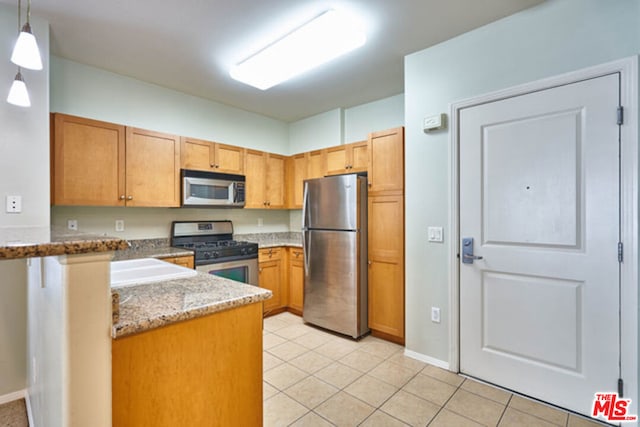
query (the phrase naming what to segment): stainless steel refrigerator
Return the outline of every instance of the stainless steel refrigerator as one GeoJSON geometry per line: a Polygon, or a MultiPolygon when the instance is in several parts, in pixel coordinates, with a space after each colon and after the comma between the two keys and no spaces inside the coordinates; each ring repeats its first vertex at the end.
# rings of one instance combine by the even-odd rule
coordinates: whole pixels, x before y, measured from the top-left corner
{"type": "Polygon", "coordinates": [[[304,282],[304,294],[303,317],[304,321],[336,332],[357,338],[368,332],[367,281],[367,182],[366,177],[350,174],[308,180],[304,180],[303,222],[304,282]]]}

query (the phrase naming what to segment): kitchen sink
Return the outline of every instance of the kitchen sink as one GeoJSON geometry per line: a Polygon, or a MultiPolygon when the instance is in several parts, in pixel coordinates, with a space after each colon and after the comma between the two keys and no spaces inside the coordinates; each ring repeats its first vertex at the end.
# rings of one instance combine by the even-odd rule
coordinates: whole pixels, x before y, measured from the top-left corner
{"type": "Polygon", "coordinates": [[[115,261],[111,262],[111,287],[115,288],[159,281],[191,277],[197,274],[195,270],[180,266],[152,258],[144,258],[142,259],[115,261]]]}

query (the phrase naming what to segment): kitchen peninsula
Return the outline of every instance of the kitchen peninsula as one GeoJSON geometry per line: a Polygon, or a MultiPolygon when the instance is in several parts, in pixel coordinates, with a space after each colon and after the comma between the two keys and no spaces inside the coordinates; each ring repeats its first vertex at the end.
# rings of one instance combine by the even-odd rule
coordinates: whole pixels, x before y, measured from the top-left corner
{"type": "Polygon", "coordinates": [[[190,425],[210,425],[249,417],[251,425],[260,425],[262,418],[262,301],[271,297],[270,291],[201,273],[191,278],[150,283],[117,289],[123,301],[116,309],[117,321],[112,323],[113,312],[110,282],[110,263],[115,251],[128,248],[129,244],[122,239],[73,233],[43,228],[0,229],[0,260],[28,258],[28,379],[28,397],[35,424],[56,427],[131,425],[179,425],[187,418],[190,425]],[[146,412],[143,424],[138,418],[146,412]]]}

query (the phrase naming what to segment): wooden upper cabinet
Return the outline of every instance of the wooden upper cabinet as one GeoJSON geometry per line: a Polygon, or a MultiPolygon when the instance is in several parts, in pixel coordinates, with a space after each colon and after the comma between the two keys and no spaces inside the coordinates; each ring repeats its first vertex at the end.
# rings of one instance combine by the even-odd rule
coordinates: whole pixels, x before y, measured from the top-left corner
{"type": "Polygon", "coordinates": [[[326,163],[326,159],[325,150],[317,150],[306,153],[307,159],[307,179],[311,179],[324,177],[326,173],[327,168],[326,163]]]}
{"type": "Polygon", "coordinates": [[[180,203],[180,145],[178,136],[149,131],[93,120],[61,114],[54,114],[54,126],[52,146],[53,168],[53,196],[52,200],[54,205],[178,207],[180,203]]]}
{"type": "Polygon", "coordinates": [[[404,188],[404,128],[401,127],[369,134],[368,143],[368,175],[369,195],[384,194],[403,194],[404,188]]]}
{"type": "Polygon", "coordinates": [[[307,155],[304,153],[288,157],[287,162],[286,170],[287,190],[287,207],[291,209],[298,209],[302,208],[303,188],[303,182],[307,176],[307,155]]]}
{"type": "Polygon", "coordinates": [[[245,157],[246,184],[245,197],[245,208],[256,208],[260,209],[277,208],[285,208],[285,165],[286,157],[280,155],[253,150],[246,150],[245,157]]]}
{"type": "Polygon", "coordinates": [[[243,174],[244,170],[244,148],[218,143],[214,144],[214,156],[216,171],[219,172],[237,174],[243,174]]]}
{"type": "Polygon", "coordinates": [[[250,150],[246,150],[245,157],[246,182],[245,195],[245,208],[258,208],[262,209],[266,207],[265,203],[266,199],[265,194],[266,189],[264,181],[266,173],[266,163],[264,153],[260,151],[250,150]]]}
{"type": "Polygon", "coordinates": [[[54,114],[52,150],[52,204],[58,205],[113,206],[125,206],[125,200],[119,197],[125,193],[125,127],[120,125],[61,114],[54,114]]]}
{"type": "Polygon", "coordinates": [[[244,148],[192,138],[181,137],[181,167],[185,169],[208,171],[237,174],[242,174],[244,170],[244,148]]]}
{"type": "Polygon", "coordinates": [[[126,198],[127,206],[160,207],[180,207],[180,138],[174,135],[127,127],[126,132],[126,198]]]}
{"type": "Polygon", "coordinates": [[[325,150],[326,160],[326,174],[331,175],[342,174],[346,173],[367,171],[368,161],[367,151],[368,149],[368,141],[357,142],[329,148],[325,150]]]}
{"type": "Polygon", "coordinates": [[[285,208],[285,163],[286,157],[281,155],[266,153],[266,192],[267,208],[285,208]]]}

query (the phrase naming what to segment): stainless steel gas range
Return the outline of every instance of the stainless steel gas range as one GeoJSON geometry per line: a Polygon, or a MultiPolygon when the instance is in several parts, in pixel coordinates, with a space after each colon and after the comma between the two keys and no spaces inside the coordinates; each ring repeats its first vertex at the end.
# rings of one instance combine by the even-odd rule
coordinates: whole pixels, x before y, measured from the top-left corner
{"type": "Polygon", "coordinates": [[[231,221],[173,221],[171,229],[171,246],[194,250],[196,270],[242,282],[258,286],[258,244],[249,242],[233,240],[233,226],[231,221]]]}

